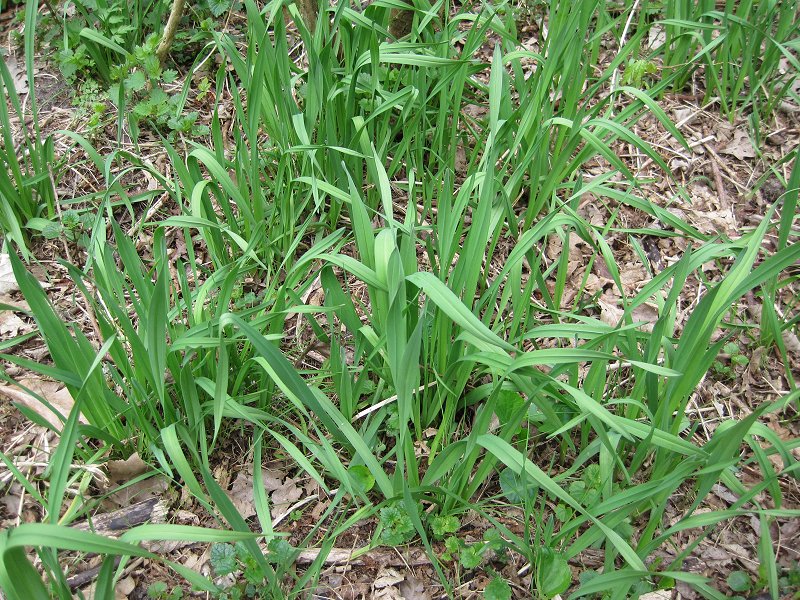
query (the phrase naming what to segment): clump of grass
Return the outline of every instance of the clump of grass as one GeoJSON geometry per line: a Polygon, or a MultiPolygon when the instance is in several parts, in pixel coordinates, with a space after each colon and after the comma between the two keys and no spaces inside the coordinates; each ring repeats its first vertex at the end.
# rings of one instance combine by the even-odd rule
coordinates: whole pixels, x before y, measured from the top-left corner
{"type": "Polygon", "coordinates": [[[52,137],[43,138],[39,129],[38,112],[34,90],[34,33],[37,19],[36,2],[28,2],[25,15],[25,36],[26,76],[29,83],[29,108],[33,131],[29,131],[26,126],[28,114],[24,112],[11,75],[4,61],[0,61],[0,127],[2,134],[0,141],[0,234],[17,245],[26,257],[30,257],[28,250],[29,232],[27,228],[30,221],[41,216],[51,219],[55,216],[55,192],[56,162],[54,158],[52,137]],[[11,136],[14,129],[11,119],[14,113],[23,138],[17,141],[11,136]],[[9,104],[13,113],[9,113],[9,104]]]}
{"type": "Polygon", "coordinates": [[[677,71],[677,87],[684,86],[694,70],[703,66],[706,100],[716,99],[720,105],[721,112],[732,120],[746,112],[753,112],[752,124],[757,127],[764,119],[768,119],[783,98],[789,95],[800,71],[800,65],[794,53],[800,29],[795,2],[728,2],[719,11],[713,2],[670,2],[665,25],[666,39],[663,48],[665,65],[677,71]]]}
{"type": "MultiPolygon", "coordinates": [[[[137,224],[152,236],[152,261],[142,259],[119,225],[109,199],[99,205],[85,266],[67,268],[96,322],[95,340],[62,322],[44,292],[15,256],[14,271],[51,354],[52,367],[2,357],[65,382],[77,404],[61,423],[46,424],[62,436],[42,502],[50,522],[40,556],[61,595],[57,549],[71,549],[57,528],[74,457],[96,460],[96,445],[123,455],[136,449],[178,482],[229,531],[216,533],[215,557],[219,572],[241,570],[245,581],[271,597],[299,593],[317,578],[325,555],[295,580],[255,540],[277,540],[260,470],[268,441],[334,499],[315,530],[329,549],[339,534],[364,518],[379,522],[373,545],[421,541],[446,589],[453,592],[433,543],[444,542],[446,561],[476,569],[487,552],[517,552],[530,566],[537,594],[550,598],[574,586],[576,596],[602,593],[618,599],[685,582],[710,597],[720,597],[707,579],[681,570],[681,563],[715,525],[738,515],[754,515],[762,524],[759,551],[768,587],[777,595],[778,571],[768,531],[772,519],[798,515],[783,507],[779,479],[795,470],[790,441],[780,440],[758,419],[797,401],[798,391],[754,407],[750,415],[723,420],[707,440],[686,413],[688,403],[730,336],[717,336],[726,314],[751,290],[771,299],[800,255],[794,229],[799,169],[794,170],[777,225],[772,222],[776,207],[736,241],[713,240],[637,193],[641,183],[617,154],[619,143],[635,147],[666,173],[662,157],[633,131],[638,120],[649,112],[678,143],[686,142],[654,99],[688,73],[678,69],[648,90],[612,85],[616,73],[635,58],[648,20],[624,40],[634,2],[620,12],[597,3],[551,2],[537,52],[521,50],[511,15],[488,4],[433,25],[433,13],[419,13],[411,42],[386,41],[390,7],[377,2],[358,13],[347,2],[324,4],[314,32],[294,18],[307,55],[301,67],[290,59],[282,1],[261,8],[247,0],[247,48],[216,32],[214,44],[233,70],[221,66],[216,83],[231,88],[237,138],[226,152],[218,115],[210,123],[214,148],[192,145],[185,154],[165,141],[175,180],[155,175],[180,213],[161,222],[137,224]],[[615,213],[602,225],[589,224],[577,210],[587,192],[610,204],[643,210],[695,244],[630,296],[607,237],[617,226],[615,213]],[[574,302],[565,302],[571,271],[567,252],[552,261],[540,250],[550,238],[579,239],[605,268],[623,306],[619,324],[599,321],[584,279],[574,302]],[[213,476],[212,461],[226,423],[251,436],[257,523],[247,523],[213,476]],[[315,374],[299,368],[283,338],[288,317],[301,314],[308,324],[308,336],[328,353],[315,374]],[[710,260],[730,265],[698,301],[687,322],[678,323],[683,292],[710,260]],[[475,545],[459,541],[459,515],[472,510],[492,522],[492,532],[475,545]],[[603,548],[604,571],[572,582],[568,562],[590,547],[603,548]],[[486,489],[496,489],[523,514],[518,530],[496,520],[486,489]],[[687,529],[699,529],[697,541],[680,549],[670,565],[648,560],[687,529]],[[728,510],[697,511],[720,481],[739,498],[728,510]],[[167,258],[166,231],[183,234],[188,262],[167,258]],[[607,69],[593,69],[609,31],[620,46],[607,69]],[[650,331],[639,326],[634,310],[646,302],[658,308],[650,331]],[[736,475],[744,465],[760,469],[764,480],[747,486],[736,475]],[[487,66],[478,59],[489,33],[500,39],[487,66]],[[320,287],[324,305],[307,305],[306,293],[320,287]],[[776,228],[779,244],[771,254],[763,242],[776,228]],[[198,266],[193,236],[209,260],[198,266]],[[691,498],[685,506],[670,504],[678,491],[691,498]],[[680,512],[670,526],[664,520],[668,507],[680,512]],[[545,461],[539,453],[544,443],[556,450],[545,461]],[[766,489],[775,504],[768,508],[758,497],[766,489]],[[329,517],[335,524],[328,536],[320,530],[329,517]],[[605,172],[586,177],[589,162],[605,172]],[[248,277],[248,302],[238,302],[248,277]]],[[[0,582],[17,563],[37,590],[38,580],[18,548],[30,543],[27,530],[12,530],[0,538],[0,582]]],[[[680,4],[667,22],[666,65],[679,64],[678,52],[693,54],[692,38],[681,35],[690,7],[680,4]]],[[[144,552],[132,545],[100,546],[87,538],[91,550],[133,556],[144,552]]],[[[144,529],[122,541],[177,535],[173,529],[144,529]]],[[[785,327],[773,314],[766,333],[775,345],[785,327]]],[[[704,9],[690,17],[716,27],[717,16],[704,9]]],[[[107,561],[100,582],[107,588],[118,572],[107,561]]],[[[108,173],[107,191],[125,197],[115,175],[108,173]]],[[[214,536],[192,529],[182,535],[200,541],[214,536]]],[[[735,38],[728,34],[697,60],[735,38]]],[[[742,20],[728,10],[726,24],[742,20]]]]}

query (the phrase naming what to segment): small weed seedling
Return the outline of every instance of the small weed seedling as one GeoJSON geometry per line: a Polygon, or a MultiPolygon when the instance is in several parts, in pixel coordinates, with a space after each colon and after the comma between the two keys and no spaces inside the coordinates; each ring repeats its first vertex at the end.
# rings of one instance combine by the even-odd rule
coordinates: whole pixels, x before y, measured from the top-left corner
{"type": "Polygon", "coordinates": [[[644,59],[630,60],[623,73],[622,80],[622,85],[631,86],[640,89],[647,89],[658,77],[658,67],[654,62],[644,59]]]}
{"type": "MultiPolygon", "coordinates": [[[[234,584],[219,595],[219,600],[238,600],[242,598],[258,598],[278,595],[282,593],[276,582],[268,580],[266,574],[259,563],[243,544],[216,543],[211,546],[210,562],[215,575],[221,577],[233,574],[237,574],[234,584]]],[[[269,542],[266,557],[269,562],[276,565],[288,565],[293,564],[296,557],[296,551],[284,538],[275,538],[269,542]]]]}
{"type": "Polygon", "coordinates": [[[110,99],[121,109],[126,106],[130,106],[129,121],[134,131],[138,128],[138,123],[145,122],[156,128],[201,137],[209,133],[208,127],[195,124],[199,113],[193,112],[183,114],[179,112],[180,94],[169,95],[162,86],[176,82],[177,71],[169,69],[163,69],[156,54],[159,40],[158,36],[150,35],[141,46],[137,46],[127,60],[112,69],[112,78],[115,82],[109,90],[110,99]]]}
{"type": "Polygon", "coordinates": [[[379,513],[379,528],[380,532],[378,536],[379,543],[388,546],[398,546],[406,543],[412,539],[415,533],[415,530],[410,517],[403,508],[396,504],[392,504],[381,509],[379,513]]]}
{"type": "Polygon", "coordinates": [[[94,219],[93,215],[87,212],[81,213],[75,210],[67,210],[62,213],[60,219],[57,218],[50,220],[40,218],[34,219],[29,223],[29,227],[35,230],[39,230],[43,237],[50,240],[61,238],[85,247],[89,244],[88,231],[94,219]]]}
{"type": "Polygon", "coordinates": [[[749,362],[749,358],[742,353],[739,345],[732,341],[725,344],[722,350],[723,354],[727,354],[729,358],[729,365],[719,359],[715,360],[712,366],[713,371],[722,379],[726,380],[735,378],[736,374],[735,372],[736,366],[746,366],[749,362]]]}
{"type": "Polygon", "coordinates": [[[151,600],[181,600],[183,597],[183,591],[180,587],[176,587],[169,593],[167,583],[161,581],[157,581],[148,586],[147,597],[151,600]]]}
{"type": "Polygon", "coordinates": [[[495,575],[484,590],[484,598],[487,600],[510,600],[511,596],[511,589],[508,583],[498,575],[495,575]]]}

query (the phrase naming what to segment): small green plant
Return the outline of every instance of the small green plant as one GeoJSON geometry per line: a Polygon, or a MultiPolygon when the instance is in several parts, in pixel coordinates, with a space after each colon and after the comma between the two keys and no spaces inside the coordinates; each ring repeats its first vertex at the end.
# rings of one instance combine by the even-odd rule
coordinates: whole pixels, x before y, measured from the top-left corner
{"type": "Polygon", "coordinates": [[[571,483],[568,488],[570,495],[581,503],[586,506],[592,506],[598,502],[602,485],[602,481],[600,477],[600,467],[595,464],[590,464],[583,472],[580,479],[571,483]]]}
{"type": "Polygon", "coordinates": [[[484,590],[484,598],[487,600],[510,600],[511,596],[511,589],[508,583],[498,575],[495,575],[484,590]]]}
{"type": "Polygon", "coordinates": [[[453,561],[458,554],[460,550],[462,542],[455,536],[451,536],[445,539],[444,548],[443,552],[439,555],[441,560],[447,562],[453,561]]]}
{"type": "Polygon", "coordinates": [[[726,581],[727,585],[733,592],[740,593],[745,593],[751,590],[753,583],[752,579],[746,572],[739,570],[733,571],[727,576],[726,581]]]}
{"type": "MultiPolygon", "coordinates": [[[[238,573],[234,585],[226,589],[217,597],[221,600],[237,600],[241,598],[249,598],[264,597],[265,589],[265,581],[268,577],[260,561],[241,543],[232,544],[228,543],[216,543],[211,546],[210,562],[215,575],[222,576],[238,573]]],[[[292,564],[296,558],[296,550],[284,538],[274,538],[268,543],[266,558],[271,564],[284,565],[292,564]]]]}
{"type": "Polygon", "coordinates": [[[121,0],[77,0],[73,3],[76,13],[62,22],[64,36],[55,36],[51,42],[56,45],[56,56],[59,68],[66,79],[71,82],[84,77],[98,78],[106,84],[112,83],[112,70],[124,52],[131,52],[134,48],[143,43],[149,32],[159,31],[162,26],[164,16],[170,5],[170,0],[157,0],[148,3],[128,2],[121,0]]]}
{"type": "Polygon", "coordinates": [[[210,556],[210,563],[216,575],[221,576],[230,574],[237,570],[239,566],[236,549],[234,545],[226,543],[217,543],[212,545],[210,556]]]}
{"type": "Polygon", "coordinates": [[[727,354],[729,363],[726,363],[718,359],[712,364],[712,370],[722,379],[732,379],[737,375],[735,370],[737,366],[745,366],[749,364],[749,358],[743,354],[737,342],[731,341],[725,344],[722,349],[722,354],[727,354]]]}
{"type": "Polygon", "coordinates": [[[460,523],[457,517],[451,515],[446,516],[435,516],[431,521],[431,530],[435,539],[444,539],[447,535],[456,533],[460,527],[460,523]]]}
{"type": "Polygon", "coordinates": [[[81,213],[71,209],[63,212],[60,216],[50,220],[42,218],[35,218],[28,222],[28,227],[32,230],[37,231],[44,237],[51,240],[55,239],[62,238],[70,242],[77,243],[84,247],[88,246],[89,240],[88,232],[95,218],[93,214],[86,212],[81,213]]]}
{"type": "Polygon", "coordinates": [[[800,564],[794,561],[791,566],[786,569],[779,580],[780,589],[787,597],[793,600],[800,599],[800,564]]]}
{"type": "Polygon", "coordinates": [[[213,17],[218,18],[231,9],[235,2],[232,0],[202,0],[197,4],[202,8],[211,13],[213,17]]]}
{"type": "Polygon", "coordinates": [[[474,543],[468,543],[455,536],[448,537],[445,541],[445,550],[439,557],[444,561],[457,560],[461,568],[468,570],[472,570],[480,566],[489,555],[498,560],[504,560],[508,544],[502,537],[499,531],[494,528],[489,528],[484,534],[482,540],[474,543]]]}
{"type": "Polygon", "coordinates": [[[389,546],[399,546],[411,540],[415,534],[415,530],[410,517],[402,507],[396,504],[393,504],[388,506],[381,508],[379,514],[379,525],[380,533],[378,536],[379,543],[389,546]]]}
{"type": "Polygon", "coordinates": [[[570,586],[572,579],[572,573],[566,560],[563,555],[545,546],[538,549],[537,553],[536,568],[536,587],[541,597],[548,598],[552,598],[564,592],[570,586]]]}
{"type": "Polygon", "coordinates": [[[459,563],[462,568],[468,570],[472,570],[478,567],[483,561],[483,556],[486,549],[486,545],[480,543],[472,544],[466,544],[466,543],[461,546],[459,554],[459,563]]]}
{"type": "Polygon", "coordinates": [[[658,67],[653,61],[645,59],[632,59],[627,64],[622,77],[622,85],[627,85],[642,89],[648,89],[658,75],[658,67]]]}
{"type": "Polygon", "coordinates": [[[147,597],[152,600],[181,600],[183,597],[183,590],[179,587],[175,587],[170,593],[167,583],[161,581],[156,581],[148,586],[147,593],[147,597]]]}
{"type": "Polygon", "coordinates": [[[76,107],[78,112],[78,118],[86,118],[85,125],[87,139],[92,139],[93,135],[102,130],[106,124],[110,121],[108,108],[110,103],[107,92],[102,89],[95,79],[87,79],[78,85],[75,95],[72,101],[72,105],[76,107]]]}
{"type": "MultiPolygon", "coordinates": [[[[32,83],[29,95],[29,110],[32,117],[32,127],[23,126],[16,138],[12,135],[11,115],[24,124],[27,119],[14,80],[4,59],[0,56],[0,232],[5,240],[11,240],[20,248],[26,258],[30,256],[27,247],[30,221],[38,217],[53,218],[56,212],[55,186],[58,176],[52,136],[44,137],[39,129],[38,112],[32,83]]],[[[26,47],[32,40],[32,33],[28,35],[35,22],[35,16],[31,14],[26,20],[26,47]]],[[[26,68],[29,81],[33,79],[33,58],[28,56],[26,68]]]]}
{"type": "Polygon", "coordinates": [[[114,83],[109,90],[109,97],[119,108],[130,107],[128,112],[129,122],[134,130],[138,130],[138,123],[145,122],[158,129],[164,129],[197,137],[207,135],[209,131],[208,127],[196,124],[198,113],[194,112],[180,114],[180,94],[169,95],[162,86],[175,82],[178,73],[171,69],[164,69],[156,55],[159,39],[157,35],[149,35],[142,45],[136,47],[126,60],[112,69],[111,76],[114,83]]]}
{"type": "Polygon", "coordinates": [[[525,473],[519,473],[510,468],[506,468],[500,473],[499,482],[503,493],[508,501],[513,504],[518,504],[532,501],[535,497],[538,487],[532,479],[525,473]]]}
{"type": "Polygon", "coordinates": [[[800,65],[791,49],[796,45],[800,23],[795,3],[779,2],[725,2],[723,10],[717,10],[714,1],[704,0],[699,2],[672,2],[667,4],[666,39],[663,47],[665,70],[675,68],[677,88],[681,88],[696,69],[703,65],[707,98],[716,98],[722,111],[732,122],[747,109],[759,117],[754,120],[756,124],[770,115],[785,97],[793,95],[792,89],[800,71],[800,65]]]}
{"type": "Polygon", "coordinates": [[[196,97],[198,101],[203,101],[210,92],[211,88],[211,82],[208,77],[204,77],[198,82],[197,86],[198,92],[196,97]]]}

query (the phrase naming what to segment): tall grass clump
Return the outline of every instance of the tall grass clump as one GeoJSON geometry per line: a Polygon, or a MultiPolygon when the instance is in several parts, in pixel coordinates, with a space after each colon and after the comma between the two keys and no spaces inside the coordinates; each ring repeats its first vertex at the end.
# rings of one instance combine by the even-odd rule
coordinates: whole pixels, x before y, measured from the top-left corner
{"type": "Polygon", "coordinates": [[[676,87],[681,88],[697,68],[703,67],[706,102],[716,98],[722,112],[732,121],[739,115],[752,111],[754,125],[768,118],[786,95],[795,95],[792,91],[800,69],[796,54],[800,31],[796,4],[792,2],[736,2],[729,0],[718,10],[714,2],[684,2],[668,3],[667,19],[662,22],[665,27],[664,61],[667,68],[674,69],[677,74],[676,87]]]}
{"type": "Polygon", "coordinates": [[[52,137],[43,138],[39,128],[38,111],[34,90],[34,33],[37,19],[36,4],[32,2],[27,5],[25,16],[25,38],[26,74],[30,87],[28,102],[33,131],[29,131],[26,124],[28,115],[23,110],[22,104],[5,61],[0,62],[0,128],[2,132],[0,139],[0,234],[17,244],[28,258],[29,232],[27,228],[30,221],[41,216],[52,218],[55,213],[55,165],[52,137]],[[15,129],[11,119],[13,115],[22,139],[14,139],[12,133],[15,129]]]}
{"type": "MultiPolygon", "coordinates": [[[[358,11],[350,2],[321,3],[315,26],[292,3],[244,1],[248,18],[245,47],[229,34],[212,34],[223,60],[215,82],[231,91],[236,137],[227,149],[218,105],[209,128],[215,146],[163,144],[174,168],[171,181],[151,172],[177,209],[163,221],[138,224],[152,239],[152,260],[142,258],[119,224],[109,199],[122,175],[107,173],[108,196],[99,208],[85,265],[65,265],[93,318],[93,337],[65,322],[18,256],[13,269],[53,361],[47,366],[4,354],[3,359],[65,382],[76,405],[59,423],[41,423],[62,435],[41,501],[51,528],[43,529],[42,563],[64,595],[56,549],[73,549],[57,529],[91,507],[62,509],[74,458],[90,462],[109,452],[124,457],[135,450],[190,493],[245,550],[269,597],[300,595],[313,587],[335,537],[366,518],[377,523],[373,539],[355,553],[420,540],[448,594],[455,593],[437,543],[442,521],[477,512],[497,531],[484,547],[515,550],[532,572],[530,593],[552,598],[572,585],[575,597],[596,594],[622,599],[685,583],[711,598],[722,597],[708,579],[682,570],[683,561],[717,524],[746,514],[759,520],[764,537],[759,549],[766,587],[776,596],[778,569],[768,532],[773,519],[799,516],[785,508],[778,479],[795,472],[794,441],[780,440],[758,419],[797,400],[798,391],[758,405],[742,418],[725,417],[708,437],[687,407],[729,337],[725,316],[750,291],[772,298],[800,254],[794,231],[795,191],[786,194],[777,228],[771,207],[758,225],[734,241],[711,238],[639,194],[640,179],[619,156],[620,144],[636,148],[667,176],[665,159],[634,132],[638,120],[649,114],[680,145],[688,144],[653,98],[688,75],[678,67],[649,91],[616,84],[615,75],[641,48],[646,18],[627,36],[631,1],[621,11],[599,2],[549,2],[535,50],[521,49],[512,13],[489,4],[453,15],[416,5],[411,35],[398,41],[389,34],[389,18],[397,3],[377,1],[358,11]],[[260,468],[270,451],[282,454],[332,501],[306,541],[322,538],[320,558],[303,574],[285,579],[295,549],[276,562],[274,526],[260,468]],[[627,290],[608,236],[613,232],[637,249],[642,235],[687,238],[686,250],[633,293],[627,290]],[[247,523],[214,476],[215,453],[232,431],[250,446],[257,518],[247,523]],[[622,298],[618,323],[598,318],[598,294],[576,278],[566,248],[577,239],[607,272],[610,289],[622,298]],[[603,567],[572,582],[568,562],[590,548],[601,550],[603,567]],[[721,275],[706,286],[684,323],[685,294],[712,262],[721,275]],[[619,220],[620,207],[634,207],[666,227],[631,229],[619,220]],[[589,223],[581,214],[581,201],[590,194],[610,208],[605,224],[589,223]],[[739,498],[726,510],[698,511],[718,483],[739,498]],[[284,9],[292,17],[306,52],[300,61],[291,58],[284,9]],[[688,529],[697,537],[667,560],[652,559],[688,529]],[[166,236],[184,236],[186,259],[170,260],[166,236]],[[619,47],[606,69],[594,69],[610,35],[619,47]],[[305,369],[300,345],[323,349],[318,366],[305,369]],[[657,312],[648,329],[637,318],[637,308],[646,303],[657,312]],[[758,468],[762,480],[749,484],[738,477],[743,466],[758,468]],[[488,35],[496,36],[489,65],[482,60],[488,35]],[[563,249],[555,259],[542,249],[558,241],[563,249]],[[764,240],[777,229],[778,246],[770,252],[764,240]],[[567,573],[545,587],[550,571],[567,573]]],[[[697,39],[682,33],[689,22],[719,26],[711,8],[679,3],[669,16],[665,64],[676,67],[696,54],[697,39]]],[[[21,552],[37,529],[14,529],[0,537],[0,583],[16,586],[7,573],[17,563],[34,580],[21,552]]],[[[179,534],[205,541],[212,536],[198,530],[145,529],[106,547],[87,537],[87,547],[109,555],[141,553],[125,542],[179,534]]],[[[121,571],[108,562],[99,579],[105,590],[121,571]]]]}

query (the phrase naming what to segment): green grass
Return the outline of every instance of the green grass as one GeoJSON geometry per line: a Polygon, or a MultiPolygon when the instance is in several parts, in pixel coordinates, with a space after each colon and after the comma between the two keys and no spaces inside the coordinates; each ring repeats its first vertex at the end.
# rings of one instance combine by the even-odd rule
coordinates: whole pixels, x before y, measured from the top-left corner
{"type": "MultiPolygon", "coordinates": [[[[4,61],[0,65],[0,126],[3,132],[0,147],[0,231],[6,239],[13,241],[26,257],[30,256],[28,252],[29,233],[27,229],[31,220],[43,216],[51,219],[55,213],[55,180],[58,168],[54,157],[52,137],[44,138],[40,131],[35,93],[30,94],[29,114],[24,111],[10,73],[4,61]],[[16,124],[22,131],[20,140],[13,139],[11,115],[16,117],[16,124]],[[32,132],[26,125],[29,115],[32,123],[32,132]]],[[[33,50],[35,42],[34,31],[37,19],[35,3],[28,3],[25,16],[25,74],[29,85],[33,88],[34,74],[33,50]]]]}
{"type": "Polygon", "coordinates": [[[800,25],[794,3],[748,2],[735,2],[728,0],[722,10],[716,10],[713,2],[673,2],[666,21],[665,64],[679,71],[678,80],[684,85],[694,70],[702,65],[706,87],[706,100],[716,99],[722,112],[732,120],[746,111],[752,111],[752,124],[757,130],[762,122],[770,117],[784,96],[788,94],[797,78],[798,66],[796,52],[800,38],[800,25]],[[787,65],[781,68],[781,60],[787,65]]]}
{"type": "MultiPolygon", "coordinates": [[[[794,68],[795,18],[785,4],[741,3],[716,13],[713,4],[675,3],[659,23],[655,3],[550,2],[528,8],[547,21],[533,51],[522,48],[512,5],[483,3],[453,15],[417,4],[413,34],[401,41],[386,41],[391,3],[378,0],[361,11],[346,2],[322,5],[315,32],[298,23],[304,60],[291,56],[284,9],[297,16],[294,4],[244,2],[245,36],[213,31],[213,46],[219,59],[209,144],[161,142],[173,174],[167,179],[137,155],[120,150],[103,157],[78,131],[66,134],[105,178],[102,193],[84,197],[81,209],[93,218],[80,263],[64,266],[93,324],[91,333],[65,320],[26,265],[25,225],[44,211],[53,219],[55,198],[32,193],[48,143],[26,136],[28,163],[6,152],[0,191],[21,199],[0,226],[11,252],[14,273],[50,357],[40,364],[10,353],[1,359],[66,384],[76,408],[52,424],[27,408],[23,413],[61,438],[43,475],[24,475],[5,454],[0,458],[41,508],[44,520],[0,533],[0,585],[9,598],[71,597],[62,560],[70,551],[104,554],[97,588],[108,595],[124,566],[112,557],[152,556],[136,544],[152,539],[212,542],[216,573],[235,572],[266,597],[305,597],[317,583],[327,553],[352,527],[376,527],[372,541],[356,555],[382,544],[424,546],[445,591],[453,596],[459,572],[488,565],[488,552],[513,552],[531,567],[531,595],[626,598],[685,582],[709,599],[726,597],[717,582],[682,570],[682,562],[702,540],[734,517],[749,515],[761,522],[759,553],[764,587],[777,598],[781,577],[769,532],[772,521],[800,516],[783,496],[782,482],[796,476],[795,440],[779,438],[765,417],[788,418],[799,404],[783,333],[797,331],[796,305],[777,308],[784,291],[796,286],[798,167],[791,169],[786,192],[755,227],[742,228],[737,239],[706,235],[645,196],[648,184],[619,154],[632,147],[669,179],[665,158],[637,132],[647,118],[685,149],[688,145],[659,102],[701,74],[725,117],[748,115],[757,130],[787,94],[794,74],[779,75],[781,56],[794,68]],[[67,526],[97,509],[96,501],[67,493],[91,482],[76,465],[97,465],[135,452],[196,502],[218,529],[145,524],[112,541],[92,534],[74,538],[67,526]],[[758,344],[783,359],[791,390],[721,420],[708,438],[687,407],[736,331],[730,318],[748,294],[764,300],[758,344]],[[280,455],[332,500],[301,544],[322,549],[306,570],[290,568],[296,553],[274,525],[260,467],[253,469],[255,520],[244,520],[214,475],[232,438],[249,449],[254,465],[280,455]],[[580,240],[622,301],[619,323],[604,322],[586,276],[577,282],[566,250],[555,259],[543,250],[555,240],[580,240]],[[641,237],[675,238],[687,249],[633,293],[627,293],[614,244],[629,243],[649,272],[641,237]],[[653,23],[666,31],[666,42],[646,59],[660,63],[660,81],[646,90],[619,83],[618,76],[640,53],[653,23]],[[603,570],[572,580],[567,563],[589,548],[602,550],[603,570]],[[464,543],[459,518],[477,514],[492,526],[482,541],[464,543]],[[718,482],[739,498],[727,509],[707,511],[706,499],[718,482]],[[603,224],[586,221],[579,207],[589,193],[608,210],[603,224]],[[696,536],[667,563],[651,559],[689,529],[696,536]],[[131,195],[122,175],[154,177],[158,190],[131,195]],[[302,368],[302,345],[327,349],[319,369],[302,368]],[[664,226],[632,229],[621,218],[635,209],[664,226]],[[158,195],[167,195],[172,217],[146,216],[158,195]],[[658,312],[650,328],[641,327],[635,310],[646,303],[658,312]],[[131,227],[152,241],[144,255],[126,235],[131,227]],[[233,142],[224,146],[222,107],[233,121],[233,142]],[[167,243],[175,237],[185,242],[186,255],[174,260],[167,243]],[[744,467],[760,473],[760,481],[746,484],[738,475],[744,467]],[[517,526],[497,517],[512,504],[517,526]],[[321,306],[305,300],[318,288],[325,293],[321,306]],[[684,318],[699,281],[704,286],[684,318]],[[706,280],[709,264],[719,276],[706,280]]],[[[223,597],[212,581],[167,562],[189,584],[223,597]]]]}

